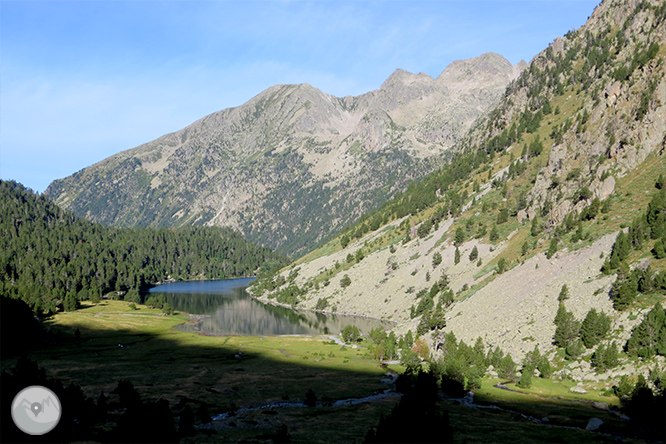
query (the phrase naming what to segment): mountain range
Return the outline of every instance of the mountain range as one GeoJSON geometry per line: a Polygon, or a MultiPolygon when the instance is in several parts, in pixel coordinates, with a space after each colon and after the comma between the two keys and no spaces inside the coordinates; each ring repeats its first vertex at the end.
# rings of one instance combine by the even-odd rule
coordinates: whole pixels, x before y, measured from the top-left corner
{"type": "Polygon", "coordinates": [[[311,249],[406,187],[442,165],[449,151],[465,134],[477,118],[498,102],[506,87],[527,66],[524,61],[514,66],[498,54],[487,53],[473,59],[454,62],[435,79],[426,75],[397,70],[376,90],[359,96],[338,98],[324,93],[308,84],[273,86],[242,105],[214,113],[181,130],[135,148],[121,152],[50,185],[44,194],[61,206],[95,222],[120,226],[149,226],[216,225],[233,227],[250,239],[290,255],[299,255],[311,249]]]}
{"type": "MultiPolygon", "coordinates": [[[[625,344],[665,294],[666,251],[665,181],[666,171],[666,6],[663,1],[605,0],[596,8],[585,25],[556,39],[529,63],[513,66],[496,53],[450,64],[438,78],[397,70],[379,89],[357,97],[333,98],[306,84],[274,86],[240,107],[217,112],[182,130],[114,156],[50,185],[45,194],[83,217],[114,225],[231,225],[255,241],[300,258],[278,273],[261,276],[251,288],[252,295],[267,302],[312,310],[375,317],[393,321],[398,336],[413,331],[427,339],[431,351],[441,354],[448,334],[492,348],[498,346],[520,360],[537,347],[559,367],[558,376],[593,382],[619,375],[591,369],[598,344],[576,353],[557,344],[555,319],[568,309],[568,319],[581,324],[593,310],[611,319],[603,348],[625,344]]],[[[647,364],[626,359],[625,374],[650,373],[647,364]]]]}

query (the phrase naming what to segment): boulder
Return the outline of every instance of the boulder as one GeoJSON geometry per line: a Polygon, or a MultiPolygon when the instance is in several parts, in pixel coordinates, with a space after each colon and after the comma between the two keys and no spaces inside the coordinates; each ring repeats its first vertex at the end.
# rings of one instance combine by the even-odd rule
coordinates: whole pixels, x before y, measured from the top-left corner
{"type": "Polygon", "coordinates": [[[586,425],[586,430],[591,431],[597,430],[603,423],[602,419],[596,418],[591,418],[588,422],[587,427],[586,425]]]}
{"type": "Polygon", "coordinates": [[[598,402],[593,402],[592,406],[595,408],[602,410],[608,411],[609,410],[609,406],[607,403],[603,402],[600,402],[596,401],[598,402]]]}
{"type": "Polygon", "coordinates": [[[584,389],[584,388],[579,385],[573,386],[575,387],[570,388],[570,392],[575,393],[584,394],[588,392],[584,389]]]}

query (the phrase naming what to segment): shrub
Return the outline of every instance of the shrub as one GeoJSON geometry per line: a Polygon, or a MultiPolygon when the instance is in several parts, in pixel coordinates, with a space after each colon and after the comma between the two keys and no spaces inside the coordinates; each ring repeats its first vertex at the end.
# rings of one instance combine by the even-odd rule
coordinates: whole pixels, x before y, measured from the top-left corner
{"type": "Polygon", "coordinates": [[[348,343],[352,342],[356,342],[360,340],[360,333],[358,327],[352,325],[348,325],[343,328],[342,333],[342,337],[344,342],[348,343]]]}
{"type": "Polygon", "coordinates": [[[314,392],[311,388],[306,391],[305,395],[304,404],[309,407],[316,407],[317,397],[314,392]]]}
{"type": "Polygon", "coordinates": [[[316,305],[316,310],[323,310],[328,307],[328,300],[324,298],[319,298],[316,305]]]}
{"type": "Polygon", "coordinates": [[[441,264],[442,260],[442,256],[440,252],[435,252],[432,260],[433,267],[436,267],[441,264]]]}

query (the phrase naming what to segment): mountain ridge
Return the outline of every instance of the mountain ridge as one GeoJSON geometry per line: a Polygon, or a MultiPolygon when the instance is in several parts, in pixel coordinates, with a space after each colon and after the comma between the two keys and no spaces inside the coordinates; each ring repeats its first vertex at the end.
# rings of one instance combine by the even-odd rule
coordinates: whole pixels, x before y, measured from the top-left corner
{"type": "MultiPolygon", "coordinates": [[[[665,300],[663,291],[654,287],[628,309],[618,309],[616,301],[631,269],[664,273],[666,265],[653,240],[646,240],[647,209],[656,207],[666,171],[666,77],[663,72],[666,47],[666,5],[659,1],[630,3],[606,0],[597,8],[588,23],[551,43],[509,87],[497,107],[480,119],[451,155],[451,163],[412,186],[327,244],[294,263],[275,277],[258,281],[251,291],[263,301],[293,305],[299,308],[371,316],[397,321],[396,335],[415,331],[427,339],[434,357],[442,357],[442,345],[451,332],[471,345],[478,336],[491,348],[498,346],[520,360],[537,347],[553,359],[562,360],[552,340],[561,289],[566,285],[570,292],[567,308],[579,323],[593,307],[612,318],[612,332],[603,344],[622,344],[656,302],[665,300]],[[622,270],[608,266],[618,232],[629,233],[636,251],[622,270]]],[[[649,374],[648,366],[625,361],[623,370],[599,374],[587,363],[577,370],[564,363],[560,374],[578,381],[597,381],[620,374],[649,374]]],[[[593,356],[594,348],[583,355],[593,356]]]]}
{"type": "Polygon", "coordinates": [[[452,147],[476,118],[498,99],[506,84],[520,70],[498,55],[484,54],[484,64],[498,68],[481,81],[469,80],[476,87],[450,92],[445,80],[437,80],[425,75],[397,71],[378,89],[359,96],[333,97],[307,84],[272,86],[242,105],[213,113],[178,131],[110,157],[67,178],[55,181],[47,188],[45,194],[78,215],[99,222],[124,226],[203,225],[227,225],[239,230],[250,239],[291,254],[302,252],[334,233],[408,184],[436,168],[441,162],[440,156],[452,147]]]}

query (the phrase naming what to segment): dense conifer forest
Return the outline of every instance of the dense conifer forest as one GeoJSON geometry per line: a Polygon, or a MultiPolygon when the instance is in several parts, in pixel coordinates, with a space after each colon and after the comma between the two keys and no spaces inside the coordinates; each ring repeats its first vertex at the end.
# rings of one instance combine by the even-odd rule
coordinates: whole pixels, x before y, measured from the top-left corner
{"type": "Polygon", "coordinates": [[[98,300],[109,292],[138,300],[140,289],[167,279],[226,278],[254,275],[261,266],[284,265],[287,259],[266,248],[250,243],[232,229],[215,227],[191,227],[154,229],[144,228],[110,228],[75,217],[72,213],[63,210],[43,196],[38,195],[18,183],[11,181],[0,181],[0,294],[23,300],[38,314],[51,314],[60,309],[72,311],[81,300],[98,300]]]}

